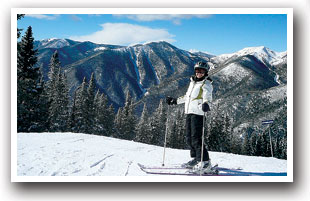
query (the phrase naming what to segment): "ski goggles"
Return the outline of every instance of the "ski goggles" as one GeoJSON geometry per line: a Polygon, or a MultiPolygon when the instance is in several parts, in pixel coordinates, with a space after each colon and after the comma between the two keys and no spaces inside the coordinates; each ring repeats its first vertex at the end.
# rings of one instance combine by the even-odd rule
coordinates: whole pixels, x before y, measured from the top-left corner
{"type": "Polygon", "coordinates": [[[196,70],[195,68],[195,73],[199,73],[202,74],[206,73],[206,70],[205,69],[197,68],[196,70]]]}

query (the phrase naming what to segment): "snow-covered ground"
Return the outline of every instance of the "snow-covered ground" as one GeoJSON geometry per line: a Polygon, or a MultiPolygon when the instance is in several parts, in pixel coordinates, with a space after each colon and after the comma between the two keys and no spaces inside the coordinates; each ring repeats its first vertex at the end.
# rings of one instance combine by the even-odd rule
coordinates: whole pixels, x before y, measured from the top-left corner
{"type": "MultiPolygon", "coordinates": [[[[100,136],[83,134],[67,133],[17,133],[17,176],[113,176],[154,176],[144,172],[139,168],[138,163],[155,166],[161,166],[163,158],[163,147],[155,146],[129,141],[100,136]]],[[[217,164],[221,167],[230,168],[242,168],[242,170],[238,170],[239,176],[244,176],[250,173],[255,176],[286,176],[287,168],[287,161],[273,158],[244,156],[232,154],[214,152],[210,152],[210,157],[212,160],[212,164],[217,164]]],[[[189,151],[166,148],[165,166],[180,164],[190,160],[189,151]]]]}

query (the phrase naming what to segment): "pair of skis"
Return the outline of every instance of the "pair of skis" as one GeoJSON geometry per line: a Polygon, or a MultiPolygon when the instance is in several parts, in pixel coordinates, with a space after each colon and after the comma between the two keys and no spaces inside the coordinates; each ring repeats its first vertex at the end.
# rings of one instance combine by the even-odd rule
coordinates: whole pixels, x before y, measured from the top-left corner
{"type": "Polygon", "coordinates": [[[232,169],[219,167],[216,165],[211,168],[211,172],[206,173],[202,173],[198,170],[196,171],[192,171],[194,170],[185,167],[179,166],[171,166],[167,167],[163,166],[145,166],[141,164],[138,163],[138,165],[142,171],[148,174],[161,175],[170,175],[189,176],[235,176],[239,174],[237,174],[232,173],[242,169],[232,169]]]}
{"type": "MultiPolygon", "coordinates": [[[[148,174],[167,175],[173,175],[194,176],[229,176],[233,175],[234,170],[225,168],[221,168],[217,166],[218,165],[212,167],[210,171],[206,172],[202,172],[202,169],[198,170],[195,170],[184,167],[182,165],[174,167],[166,167],[164,166],[165,162],[165,153],[167,141],[168,125],[168,121],[167,121],[164,144],[163,156],[163,160],[162,167],[157,167],[153,166],[153,167],[150,166],[148,167],[138,163],[138,165],[142,171],[148,174]]],[[[205,145],[204,141],[205,135],[204,137],[205,130],[206,112],[204,112],[203,121],[202,139],[201,152],[201,163],[203,160],[203,153],[204,145],[205,145]]],[[[166,113],[169,113],[169,108],[168,106],[168,112],[166,113]]]]}

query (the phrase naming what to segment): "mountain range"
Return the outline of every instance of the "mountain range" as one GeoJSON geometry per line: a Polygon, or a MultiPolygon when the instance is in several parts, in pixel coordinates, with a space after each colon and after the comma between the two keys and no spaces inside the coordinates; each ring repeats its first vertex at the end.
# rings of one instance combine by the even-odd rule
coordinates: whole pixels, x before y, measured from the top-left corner
{"type": "Polygon", "coordinates": [[[202,57],[177,48],[166,42],[150,43],[143,45],[138,45],[126,47],[110,45],[101,45],[88,42],[78,42],[66,39],[48,39],[50,40],[36,41],[35,48],[39,50],[38,58],[40,65],[43,65],[43,73],[47,80],[48,65],[52,54],[57,49],[60,61],[66,73],[72,89],[76,88],[84,78],[89,79],[91,74],[94,73],[96,81],[97,87],[102,91],[117,105],[124,105],[125,95],[128,89],[135,100],[140,100],[150,87],[155,86],[172,76],[188,76],[192,74],[192,67],[194,63],[200,60],[207,60],[209,57],[202,57]]]}
{"type": "MultiPolygon", "coordinates": [[[[67,39],[48,39],[35,42],[35,49],[38,49],[38,64],[42,66],[42,72],[47,80],[48,65],[52,55],[57,49],[62,67],[67,76],[71,93],[79,86],[85,76],[88,81],[93,72],[95,77],[97,88],[108,96],[109,100],[117,108],[124,105],[125,94],[129,91],[135,103],[138,115],[141,111],[145,102],[152,113],[157,107],[160,99],[168,96],[178,97],[184,95],[189,83],[189,78],[194,72],[193,67],[196,62],[201,61],[209,62],[211,68],[209,75],[213,81],[214,93],[214,108],[217,107],[219,111],[229,114],[233,122],[235,130],[243,125],[255,121],[259,122],[266,118],[276,118],[285,106],[287,77],[287,69],[286,52],[276,52],[266,47],[248,47],[234,53],[217,56],[201,52],[191,52],[180,49],[164,41],[147,43],[142,45],[124,46],[101,44],[97,44],[90,42],[80,42],[67,39]],[[270,102],[269,106],[255,114],[247,114],[251,102],[255,99],[265,101],[267,97],[270,102]]],[[[182,106],[176,106],[177,110],[182,110],[182,106]]]]}

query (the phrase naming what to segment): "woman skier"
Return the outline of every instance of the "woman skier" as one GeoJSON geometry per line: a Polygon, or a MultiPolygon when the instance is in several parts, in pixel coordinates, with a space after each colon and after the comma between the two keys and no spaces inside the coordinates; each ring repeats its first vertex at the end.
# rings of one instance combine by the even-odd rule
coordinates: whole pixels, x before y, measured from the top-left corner
{"type": "Polygon", "coordinates": [[[212,101],[212,90],[213,92],[212,80],[208,76],[208,72],[210,68],[208,64],[201,61],[196,63],[194,67],[195,73],[190,79],[190,84],[186,93],[184,96],[178,98],[166,97],[166,101],[168,105],[181,104],[185,103],[186,125],[186,141],[190,149],[190,155],[193,159],[186,163],[185,166],[188,168],[192,168],[195,170],[201,170],[205,173],[209,173],[212,167],[208,152],[205,145],[203,149],[203,153],[201,153],[202,147],[202,135],[203,129],[204,113],[210,111],[209,103],[212,101]]]}

